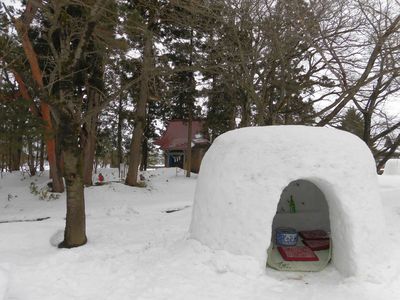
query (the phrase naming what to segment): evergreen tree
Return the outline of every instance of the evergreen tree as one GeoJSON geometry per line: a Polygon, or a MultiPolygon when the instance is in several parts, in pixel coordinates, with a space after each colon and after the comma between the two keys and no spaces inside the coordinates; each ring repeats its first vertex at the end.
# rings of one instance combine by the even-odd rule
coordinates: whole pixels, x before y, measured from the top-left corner
{"type": "Polygon", "coordinates": [[[341,119],[339,127],[341,129],[350,132],[354,134],[362,139],[363,138],[364,128],[364,121],[362,116],[354,107],[350,107],[346,112],[344,116],[341,119]]]}
{"type": "Polygon", "coordinates": [[[158,11],[162,3],[156,0],[151,1],[130,1],[127,5],[128,14],[126,20],[125,26],[131,45],[140,45],[141,53],[141,61],[138,91],[138,96],[135,109],[134,126],[131,143],[129,159],[129,167],[126,179],[126,184],[133,186],[139,185],[138,180],[138,170],[141,160],[140,156],[143,148],[143,136],[146,125],[146,119],[147,105],[151,96],[151,89],[150,85],[154,76],[154,36],[158,28],[158,11]]]}
{"type": "Polygon", "coordinates": [[[197,54],[201,48],[203,35],[202,29],[199,25],[199,21],[201,17],[198,9],[204,1],[183,1],[177,4],[171,3],[166,11],[170,17],[165,19],[170,21],[165,22],[163,29],[164,36],[164,41],[168,46],[168,63],[171,68],[171,75],[167,78],[168,92],[168,99],[170,106],[171,119],[181,119],[188,123],[187,144],[185,159],[186,176],[190,178],[191,166],[192,124],[192,121],[200,116],[201,112],[201,107],[195,102],[198,95],[196,88],[195,72],[198,67],[199,60],[197,54]]]}
{"type": "MultiPolygon", "coordinates": [[[[102,65],[106,54],[105,48],[100,45],[114,46],[109,41],[114,41],[115,7],[114,2],[109,0],[100,0],[87,2],[70,2],[48,1],[39,6],[37,2],[28,1],[22,16],[14,22],[16,26],[32,71],[32,76],[37,86],[41,100],[42,116],[46,122],[47,129],[52,124],[50,116],[50,109],[55,122],[56,136],[59,141],[58,150],[62,155],[64,163],[63,170],[67,191],[67,213],[64,240],[59,247],[75,247],[86,243],[85,209],[84,200],[84,155],[89,133],[88,123],[96,122],[90,119],[97,114],[101,106],[93,105],[93,95],[101,93],[101,79],[104,72],[102,65]],[[26,35],[32,23],[35,24],[35,31],[30,31],[31,35],[26,35]],[[36,22],[31,21],[36,18],[36,22]]],[[[46,149],[50,154],[50,147],[46,149]]]]}

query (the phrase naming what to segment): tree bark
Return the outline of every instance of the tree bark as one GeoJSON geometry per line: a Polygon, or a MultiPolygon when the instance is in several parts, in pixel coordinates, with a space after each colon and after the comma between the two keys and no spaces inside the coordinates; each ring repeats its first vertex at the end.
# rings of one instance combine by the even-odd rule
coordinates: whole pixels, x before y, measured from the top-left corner
{"type": "MultiPolygon", "coordinates": [[[[11,145],[10,150],[10,167],[9,165],[10,171],[17,171],[20,169],[21,155],[22,151],[20,146],[16,145],[11,145]]],[[[16,143],[18,142],[14,140],[12,143],[16,143]]]]}
{"type": "Polygon", "coordinates": [[[64,241],[58,246],[61,248],[68,248],[77,247],[86,244],[87,240],[86,233],[85,212],[84,188],[82,171],[83,165],[83,158],[82,153],[76,151],[77,147],[69,147],[67,146],[63,152],[64,162],[64,175],[66,184],[67,198],[67,204],[66,223],[64,235],[64,241]]]}
{"type": "MultiPolygon", "coordinates": [[[[32,76],[40,91],[44,92],[44,88],[42,72],[40,68],[36,52],[34,50],[28,35],[29,26],[37,10],[38,4],[34,1],[28,1],[26,8],[21,18],[15,20],[15,27],[21,40],[23,48],[31,69],[32,76]]],[[[52,136],[53,132],[53,128],[50,113],[49,105],[42,100],[40,107],[42,117],[45,123],[46,131],[45,137],[47,149],[48,159],[50,167],[50,172],[53,183],[53,192],[64,192],[64,184],[57,168],[55,149],[55,142],[52,136]]]]}
{"type": "Polygon", "coordinates": [[[192,141],[192,113],[193,112],[189,111],[188,128],[187,135],[188,133],[187,140],[186,159],[186,177],[190,177],[191,175],[192,154],[192,149],[191,145],[192,141]]]}
{"type": "Polygon", "coordinates": [[[144,34],[144,45],[142,69],[140,81],[140,92],[135,115],[135,125],[132,137],[130,152],[129,166],[125,184],[132,186],[137,186],[138,182],[137,178],[138,174],[138,169],[140,162],[140,157],[142,140],[146,119],[146,107],[149,96],[149,84],[150,70],[152,66],[152,54],[153,34],[150,30],[146,30],[144,34]]]}
{"type": "Polygon", "coordinates": [[[250,108],[249,99],[245,92],[243,91],[241,91],[241,93],[240,97],[242,98],[241,101],[241,118],[240,127],[249,127],[250,125],[250,121],[251,113],[250,108]]]}
{"type": "Polygon", "coordinates": [[[141,171],[145,171],[147,170],[148,158],[148,150],[149,152],[148,145],[148,138],[145,136],[142,142],[142,151],[140,169],[141,171]]]}
{"type": "MultiPolygon", "coordinates": [[[[66,185],[66,197],[67,203],[66,222],[64,236],[64,241],[58,246],[64,248],[70,248],[80,246],[86,243],[85,205],[84,194],[83,171],[84,161],[79,132],[81,129],[80,119],[76,120],[70,110],[65,108],[59,111],[59,136],[61,153],[63,164],[63,173],[66,185]]],[[[60,97],[63,97],[63,93],[60,91],[60,97]]]]}
{"type": "Polygon", "coordinates": [[[372,122],[371,114],[368,112],[367,112],[363,114],[364,123],[363,134],[363,139],[366,144],[372,149],[371,140],[371,120],[372,122]]]}
{"type": "Polygon", "coordinates": [[[60,193],[64,192],[64,184],[62,176],[62,172],[59,170],[56,155],[56,143],[55,138],[49,138],[51,139],[46,139],[47,152],[50,169],[50,171],[52,182],[52,192],[60,193]]]}
{"type": "Polygon", "coordinates": [[[19,90],[23,99],[30,103],[30,107],[29,108],[30,112],[36,116],[39,116],[39,114],[35,105],[34,104],[26,86],[24,81],[19,73],[14,70],[13,69],[13,74],[18,84],[19,88],[19,90]]]}
{"type": "Polygon", "coordinates": [[[6,169],[6,155],[2,154],[1,163],[1,173],[3,173],[6,169]]]}
{"type": "Polygon", "coordinates": [[[123,113],[122,96],[119,97],[118,110],[118,115],[117,134],[117,144],[118,160],[118,164],[119,172],[121,175],[121,170],[120,170],[122,162],[123,162],[122,140],[122,133],[123,117],[123,113]]]}
{"type": "Polygon", "coordinates": [[[42,173],[44,170],[44,143],[43,138],[41,138],[40,145],[40,150],[39,165],[39,169],[42,173]]]}
{"type": "MultiPolygon", "coordinates": [[[[190,177],[191,175],[192,159],[192,125],[193,113],[195,105],[195,100],[194,96],[195,90],[195,84],[194,75],[195,74],[191,73],[190,82],[190,86],[192,93],[191,98],[187,100],[191,100],[191,101],[188,106],[188,130],[186,156],[186,177],[190,177]]],[[[190,47],[189,62],[189,66],[192,67],[193,63],[193,54],[194,48],[193,43],[193,39],[194,33],[192,29],[190,32],[190,47]]]]}
{"type": "Polygon", "coordinates": [[[30,176],[32,176],[36,175],[36,171],[35,158],[33,151],[33,143],[32,138],[28,137],[27,141],[28,153],[28,164],[30,176]]]}
{"type": "Polygon", "coordinates": [[[91,124],[91,125],[87,134],[86,141],[84,149],[84,158],[85,156],[84,165],[84,182],[85,186],[90,186],[94,183],[92,181],[93,169],[95,152],[96,140],[96,124],[91,124]]]}
{"type": "MultiPolygon", "coordinates": [[[[84,182],[85,186],[90,186],[93,184],[92,180],[94,160],[95,154],[96,143],[97,127],[98,115],[97,113],[92,116],[89,119],[85,124],[84,129],[83,135],[84,135],[83,139],[84,143],[84,169],[83,174],[84,182]]],[[[95,110],[95,108],[99,102],[99,97],[101,97],[98,92],[92,89],[89,89],[88,102],[89,100],[89,110],[95,110]]]]}

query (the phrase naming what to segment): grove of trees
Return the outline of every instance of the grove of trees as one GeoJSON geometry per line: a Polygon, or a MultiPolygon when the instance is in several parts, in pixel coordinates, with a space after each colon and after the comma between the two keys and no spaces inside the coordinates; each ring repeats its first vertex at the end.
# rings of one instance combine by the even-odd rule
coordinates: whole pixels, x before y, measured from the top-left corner
{"type": "Polygon", "coordinates": [[[376,160],[378,170],[395,154],[400,142],[400,118],[388,109],[388,104],[397,102],[400,86],[400,2],[396,0],[215,0],[28,0],[15,7],[3,2],[0,8],[0,162],[2,172],[24,169],[31,175],[44,170],[48,161],[53,192],[67,193],[67,214],[64,240],[60,247],[76,247],[86,243],[84,187],[92,185],[93,170],[99,165],[120,166],[123,162],[129,165],[125,184],[138,187],[138,169],[146,169],[154,149],[152,142],[159,132],[160,123],[173,118],[182,119],[190,125],[193,119],[204,119],[212,139],[225,132],[239,127],[302,124],[313,126],[330,126],[349,131],[359,136],[370,148],[376,160]]]}

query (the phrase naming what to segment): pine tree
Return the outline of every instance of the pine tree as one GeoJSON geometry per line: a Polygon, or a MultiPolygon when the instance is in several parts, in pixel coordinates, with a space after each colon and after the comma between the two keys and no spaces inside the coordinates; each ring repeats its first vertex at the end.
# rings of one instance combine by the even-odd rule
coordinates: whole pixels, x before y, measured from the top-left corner
{"type": "Polygon", "coordinates": [[[363,138],[364,130],[364,121],[362,116],[354,107],[350,107],[341,119],[340,123],[339,128],[340,129],[350,132],[362,139],[363,138]]]}
{"type": "Polygon", "coordinates": [[[158,18],[157,12],[160,4],[162,4],[156,0],[151,1],[133,1],[127,5],[128,12],[127,21],[125,25],[131,44],[140,44],[142,55],[139,81],[138,96],[135,109],[134,128],[132,135],[129,160],[129,166],[126,181],[127,185],[135,186],[139,185],[138,180],[138,169],[141,161],[140,156],[142,151],[143,135],[146,125],[146,118],[147,106],[151,93],[150,84],[152,81],[154,66],[154,35],[157,30],[158,18]]]}
{"type": "Polygon", "coordinates": [[[102,86],[97,83],[104,73],[101,66],[106,53],[105,48],[98,45],[106,45],[111,47],[114,40],[115,8],[113,1],[107,0],[97,0],[90,3],[49,1],[40,6],[35,2],[28,1],[23,17],[16,20],[16,25],[22,41],[26,55],[29,59],[33,77],[41,96],[42,115],[47,115],[44,119],[49,127],[51,123],[50,110],[56,122],[55,131],[59,143],[57,148],[63,159],[63,174],[65,179],[67,192],[67,213],[64,240],[59,247],[75,247],[86,243],[85,209],[84,196],[84,150],[88,140],[88,123],[94,123],[89,119],[97,114],[100,108],[92,104],[93,94],[101,93],[101,89],[93,90],[102,86]],[[26,35],[29,26],[34,18],[38,19],[32,24],[41,24],[37,29],[37,39],[35,50],[32,46],[35,37],[26,35]],[[41,54],[39,62],[37,53],[41,54]]]}

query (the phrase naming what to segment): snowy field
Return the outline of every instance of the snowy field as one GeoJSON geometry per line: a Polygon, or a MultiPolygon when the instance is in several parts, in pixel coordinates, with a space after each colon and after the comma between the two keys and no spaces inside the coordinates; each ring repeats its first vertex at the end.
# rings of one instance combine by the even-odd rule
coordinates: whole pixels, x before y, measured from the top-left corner
{"type": "MultiPolygon", "coordinates": [[[[65,222],[65,195],[55,200],[41,200],[30,192],[29,186],[31,182],[42,188],[48,180],[46,175],[25,179],[20,173],[6,174],[0,181],[0,300],[62,300],[81,299],[86,300],[113,299],[117,300],[132,299],[288,299],[306,300],[319,299],[387,299],[396,300],[400,298],[400,176],[380,176],[379,179],[389,237],[386,245],[377,245],[377,252],[381,246],[391,250],[391,257],[381,257],[390,267],[387,278],[380,280],[361,280],[357,278],[344,278],[331,265],[319,273],[286,273],[263,268],[251,257],[236,256],[223,251],[212,250],[189,238],[187,233],[191,218],[191,211],[197,176],[188,179],[174,169],[161,169],[144,173],[147,181],[147,188],[131,188],[117,182],[85,189],[88,245],[70,250],[56,248],[57,243],[61,241],[65,222]],[[50,217],[40,222],[8,222],[4,221],[27,220],[50,217]]],[[[106,181],[115,180],[116,171],[104,170],[106,181]]]]}

